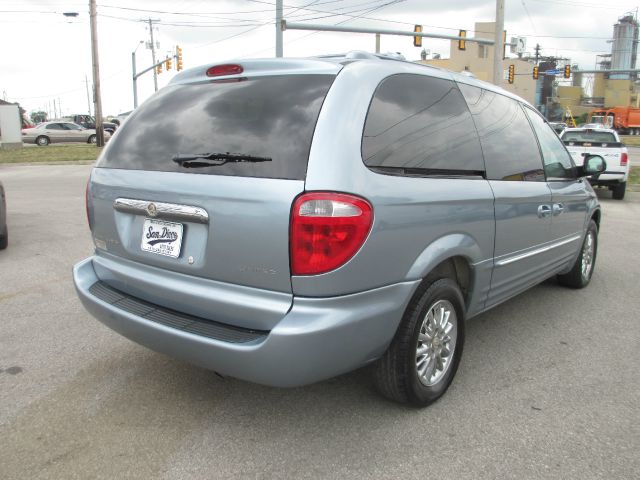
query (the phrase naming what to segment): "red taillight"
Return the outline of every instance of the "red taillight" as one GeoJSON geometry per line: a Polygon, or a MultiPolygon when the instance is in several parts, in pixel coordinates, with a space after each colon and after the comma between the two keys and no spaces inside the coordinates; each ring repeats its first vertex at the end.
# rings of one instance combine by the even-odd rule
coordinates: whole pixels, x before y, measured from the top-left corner
{"type": "Polygon", "coordinates": [[[343,265],[356,254],[364,242],[371,228],[373,221],[373,211],[370,203],[359,197],[347,194],[314,192],[303,194],[294,201],[291,214],[290,237],[291,268],[293,275],[316,275],[333,270],[343,265]]]}
{"type": "Polygon", "coordinates": [[[626,153],[622,153],[621,155],[620,162],[620,166],[627,166],[628,162],[628,154],[626,153]]]}
{"type": "Polygon", "coordinates": [[[206,75],[210,77],[230,75],[239,74],[243,73],[243,68],[241,65],[233,64],[222,64],[224,65],[219,65],[211,67],[206,71],[206,75]]]}

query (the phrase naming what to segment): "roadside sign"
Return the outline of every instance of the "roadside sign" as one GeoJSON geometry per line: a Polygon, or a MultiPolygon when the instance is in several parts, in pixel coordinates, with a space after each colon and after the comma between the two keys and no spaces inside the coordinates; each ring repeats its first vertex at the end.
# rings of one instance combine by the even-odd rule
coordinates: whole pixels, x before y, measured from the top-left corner
{"type": "Polygon", "coordinates": [[[526,37],[511,37],[510,49],[510,53],[523,54],[526,52],[526,37]]]}

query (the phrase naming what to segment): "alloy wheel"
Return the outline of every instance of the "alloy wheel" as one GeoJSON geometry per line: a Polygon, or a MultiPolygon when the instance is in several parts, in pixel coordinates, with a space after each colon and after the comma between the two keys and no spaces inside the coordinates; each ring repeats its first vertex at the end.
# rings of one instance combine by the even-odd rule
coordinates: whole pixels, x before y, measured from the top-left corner
{"type": "Polygon", "coordinates": [[[429,308],[420,328],[416,352],[416,364],[417,372],[420,382],[426,386],[432,386],[438,383],[444,376],[452,363],[457,339],[457,316],[453,306],[448,300],[438,300],[429,308]]]}

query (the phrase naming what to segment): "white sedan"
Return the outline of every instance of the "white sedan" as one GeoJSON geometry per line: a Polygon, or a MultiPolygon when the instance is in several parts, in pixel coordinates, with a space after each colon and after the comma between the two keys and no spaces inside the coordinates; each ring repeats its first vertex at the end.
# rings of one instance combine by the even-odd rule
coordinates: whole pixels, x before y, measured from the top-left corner
{"type": "MultiPolygon", "coordinates": [[[[22,139],[24,143],[34,143],[40,146],[45,146],[51,143],[69,142],[96,143],[96,131],[93,129],[87,129],[74,123],[68,122],[55,121],[53,122],[44,122],[32,128],[27,128],[22,130],[22,139]]],[[[109,138],[110,134],[105,131],[105,140],[109,138]]]]}

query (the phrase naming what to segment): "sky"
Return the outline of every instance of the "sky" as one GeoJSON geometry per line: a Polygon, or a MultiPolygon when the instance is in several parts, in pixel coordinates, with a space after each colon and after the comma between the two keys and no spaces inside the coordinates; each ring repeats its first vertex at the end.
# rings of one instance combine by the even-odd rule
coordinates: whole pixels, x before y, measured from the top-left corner
{"type": "MultiPolygon", "coordinates": [[[[154,38],[160,45],[156,55],[163,57],[179,45],[183,48],[184,69],[204,65],[212,65],[229,60],[275,56],[275,0],[98,0],[98,40],[103,111],[106,116],[131,110],[133,106],[132,73],[132,52],[136,49],[137,71],[151,65],[151,52],[143,42],[149,40],[148,19],[154,19],[154,38]]],[[[53,102],[59,105],[63,114],[86,113],[88,107],[86,78],[91,90],[92,78],[88,0],[0,0],[0,98],[21,104],[28,112],[38,110],[53,111],[53,102]],[[64,12],[78,12],[76,17],[64,17],[64,12]]],[[[613,27],[618,18],[629,12],[636,14],[638,5],[629,0],[505,0],[505,26],[507,37],[522,36],[527,37],[527,50],[532,52],[537,42],[542,47],[542,54],[566,57],[584,69],[594,69],[596,54],[610,52],[613,27]]],[[[285,0],[284,18],[292,22],[379,28],[412,31],[414,24],[423,24],[424,32],[457,35],[458,29],[466,29],[472,38],[475,22],[490,22],[495,20],[496,0],[285,0]]],[[[375,36],[370,34],[359,34],[286,30],[284,34],[284,57],[301,57],[358,50],[375,51],[375,36]]],[[[413,46],[411,37],[381,36],[381,52],[400,52],[409,60],[419,60],[421,48],[413,46]]],[[[449,57],[450,41],[424,38],[422,47],[445,58],[449,57]]],[[[153,75],[149,72],[138,79],[139,104],[154,93],[153,75]]],[[[175,69],[158,75],[158,88],[165,86],[176,73],[175,69]]]]}

